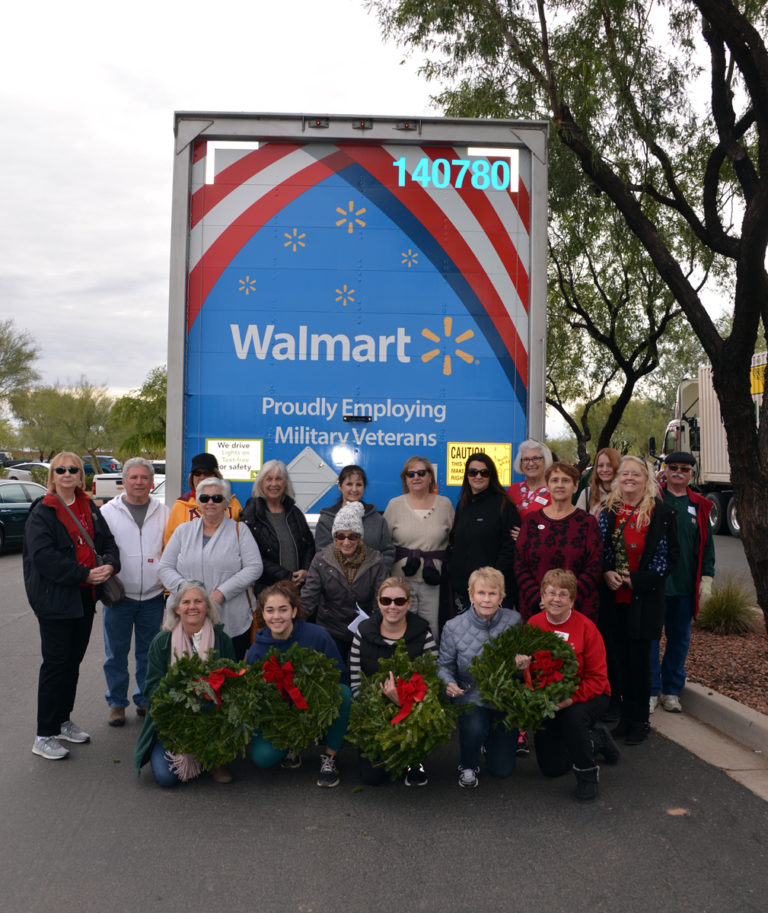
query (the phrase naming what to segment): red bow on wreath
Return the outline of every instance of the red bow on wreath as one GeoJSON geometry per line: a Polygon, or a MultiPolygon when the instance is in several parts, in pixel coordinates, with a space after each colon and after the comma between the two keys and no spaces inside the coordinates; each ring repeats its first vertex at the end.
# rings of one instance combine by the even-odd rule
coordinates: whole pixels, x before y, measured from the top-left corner
{"type": "Polygon", "coordinates": [[[287,699],[291,699],[298,709],[307,709],[308,705],[300,691],[294,684],[294,673],[292,664],[289,660],[281,667],[276,657],[272,655],[262,666],[262,676],[266,682],[274,682],[278,689],[287,699]]]}
{"type": "MultiPolygon", "coordinates": [[[[221,703],[221,699],[220,690],[227,678],[231,678],[238,677],[245,674],[246,670],[244,669],[237,671],[232,670],[228,668],[221,668],[213,670],[207,678],[206,676],[200,680],[208,683],[214,692],[216,701],[217,708],[221,703]]],[[[210,699],[210,695],[203,695],[210,699]]]]}
{"type": "Polygon", "coordinates": [[[419,673],[414,673],[408,681],[398,678],[396,684],[398,698],[400,702],[400,710],[391,721],[392,726],[404,719],[409,715],[413,708],[414,703],[423,701],[428,689],[423,677],[419,673]]]}
{"type": "Polygon", "coordinates": [[[563,674],[559,671],[562,667],[564,662],[563,658],[553,659],[550,651],[540,650],[533,654],[531,668],[534,672],[536,676],[536,683],[537,687],[542,688],[555,682],[563,680],[563,674]]]}

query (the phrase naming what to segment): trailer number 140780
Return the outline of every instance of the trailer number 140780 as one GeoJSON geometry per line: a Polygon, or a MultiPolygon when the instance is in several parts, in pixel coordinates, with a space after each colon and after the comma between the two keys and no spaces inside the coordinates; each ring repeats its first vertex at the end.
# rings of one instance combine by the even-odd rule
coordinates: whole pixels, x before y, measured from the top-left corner
{"type": "Polygon", "coordinates": [[[448,160],[443,158],[431,159],[424,157],[419,159],[410,175],[406,169],[406,158],[402,157],[392,162],[398,172],[398,186],[403,187],[408,181],[419,183],[425,188],[432,186],[438,189],[450,187],[460,189],[466,184],[478,190],[509,190],[511,182],[511,171],[509,158],[501,158],[491,161],[485,158],[459,159],[448,160]]]}

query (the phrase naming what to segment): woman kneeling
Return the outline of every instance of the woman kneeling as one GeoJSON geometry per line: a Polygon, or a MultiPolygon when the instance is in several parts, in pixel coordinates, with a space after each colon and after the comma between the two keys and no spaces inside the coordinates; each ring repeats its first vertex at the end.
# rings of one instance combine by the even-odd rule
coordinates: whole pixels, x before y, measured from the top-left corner
{"type": "MultiPolygon", "coordinates": [[[[254,635],[254,641],[247,655],[248,664],[264,661],[270,649],[274,647],[284,652],[293,644],[320,652],[334,661],[338,666],[341,678],[342,703],[338,714],[326,733],[326,746],[321,756],[320,770],[317,781],[319,787],[335,787],[341,782],[335,758],[343,743],[348,725],[351,700],[347,669],[332,636],[323,628],[305,621],[301,614],[297,587],[288,581],[280,581],[260,592],[257,622],[265,625],[254,635]]],[[[283,768],[298,768],[301,764],[301,756],[275,748],[257,729],[251,744],[251,756],[254,764],[262,768],[270,767],[280,762],[283,768]]]]}
{"type": "Polygon", "coordinates": [[[458,724],[460,744],[459,786],[463,788],[477,788],[481,750],[485,747],[487,772],[496,777],[507,777],[513,773],[515,766],[518,729],[509,730],[503,723],[504,713],[486,706],[481,701],[476,684],[469,673],[469,667],[474,657],[481,654],[487,643],[508,628],[520,622],[520,614],[516,611],[500,607],[505,594],[503,573],[491,567],[484,567],[473,571],[468,580],[469,609],[446,623],[440,644],[439,657],[439,676],[446,684],[446,694],[460,704],[472,705],[459,718],[458,724]]]}
{"type": "MultiPolygon", "coordinates": [[[[213,651],[223,658],[235,661],[235,647],[219,622],[217,607],[200,581],[183,581],[167,604],[162,629],[154,638],[149,648],[147,672],[144,693],[149,706],[154,693],[166,672],[180,657],[198,655],[205,661],[213,651]]],[[[158,738],[150,710],[145,717],[134,755],[137,771],[149,761],[156,782],[162,787],[171,787],[181,782],[177,771],[185,756],[177,756],[167,751],[158,738]]],[[[223,765],[210,768],[211,777],[218,783],[231,783],[232,776],[227,767],[223,765]]]]}
{"type": "MultiPolygon", "coordinates": [[[[530,619],[529,624],[555,633],[572,646],[577,658],[579,683],[573,697],[561,702],[554,718],[545,720],[544,727],[533,736],[539,768],[545,776],[558,777],[572,768],[576,776],[577,785],[574,795],[578,800],[596,799],[599,769],[595,755],[602,754],[607,764],[617,764],[620,753],[609,733],[597,724],[607,709],[610,695],[606,666],[606,656],[603,640],[594,623],[574,608],[577,591],[577,579],[571,571],[553,568],[544,575],[541,586],[541,603],[543,610],[530,619]]],[[[526,668],[531,657],[518,657],[518,666],[526,668]]]]}

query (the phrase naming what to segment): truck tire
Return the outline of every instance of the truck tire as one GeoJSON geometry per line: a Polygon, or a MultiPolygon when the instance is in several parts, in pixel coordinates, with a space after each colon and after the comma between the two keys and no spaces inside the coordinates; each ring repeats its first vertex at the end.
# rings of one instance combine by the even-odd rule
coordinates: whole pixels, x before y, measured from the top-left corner
{"type": "Polygon", "coordinates": [[[727,533],[727,526],[725,520],[727,506],[729,499],[727,495],[720,492],[711,492],[706,494],[707,499],[712,503],[712,509],[709,516],[709,523],[712,534],[727,533]]]}
{"type": "Polygon", "coordinates": [[[741,528],[738,517],[736,499],[731,497],[727,505],[726,516],[727,526],[730,533],[733,537],[741,538],[741,528]]]}

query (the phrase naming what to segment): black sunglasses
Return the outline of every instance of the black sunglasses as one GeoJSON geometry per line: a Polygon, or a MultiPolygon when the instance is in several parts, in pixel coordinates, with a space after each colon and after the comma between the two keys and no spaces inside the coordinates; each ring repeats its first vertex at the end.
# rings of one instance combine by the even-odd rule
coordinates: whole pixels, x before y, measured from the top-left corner
{"type": "Polygon", "coordinates": [[[380,596],[378,600],[381,606],[387,607],[393,604],[399,607],[405,606],[408,602],[408,598],[403,596],[397,597],[392,597],[380,596]]]}
{"type": "Polygon", "coordinates": [[[80,474],[80,469],[76,466],[70,466],[66,467],[62,466],[56,466],[54,472],[58,475],[63,475],[68,472],[71,474],[80,474]]]}
{"type": "Polygon", "coordinates": [[[219,504],[223,502],[225,499],[223,495],[219,494],[210,495],[206,494],[200,494],[197,499],[199,503],[204,504],[213,501],[213,503],[219,504]]]}
{"type": "Polygon", "coordinates": [[[408,478],[413,478],[417,476],[421,478],[427,474],[427,469],[421,469],[419,470],[409,470],[405,473],[408,478]]]}
{"type": "Polygon", "coordinates": [[[468,476],[473,477],[479,476],[485,478],[490,476],[490,470],[487,468],[480,469],[472,468],[467,469],[468,476]]]}
{"type": "Polygon", "coordinates": [[[352,541],[356,541],[360,539],[360,534],[353,532],[346,533],[342,532],[338,532],[334,534],[334,538],[340,541],[347,540],[352,541]]]}

